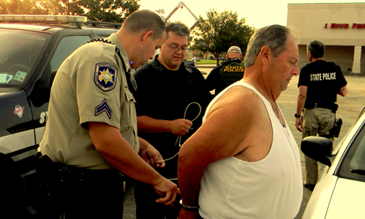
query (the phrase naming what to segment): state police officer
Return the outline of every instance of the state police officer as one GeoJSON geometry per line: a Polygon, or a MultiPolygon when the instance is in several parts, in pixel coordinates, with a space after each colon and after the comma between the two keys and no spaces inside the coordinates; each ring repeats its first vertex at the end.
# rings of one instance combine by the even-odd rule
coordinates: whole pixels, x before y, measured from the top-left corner
{"type": "Polygon", "coordinates": [[[211,71],[206,79],[206,84],[209,90],[211,91],[215,89],[215,95],[216,95],[226,88],[226,87],[239,80],[243,78],[244,70],[244,65],[241,60],[242,60],[242,54],[241,49],[237,46],[231,46],[228,50],[226,56],[227,56],[227,60],[223,62],[218,66],[211,71]]]}
{"type": "MultiPolygon", "coordinates": [[[[333,141],[333,135],[331,130],[334,126],[336,118],[335,113],[338,107],[336,103],[337,99],[337,94],[345,97],[347,94],[347,82],[343,75],[340,67],[332,62],[327,62],[323,60],[325,49],[325,45],[321,42],[317,40],[313,40],[307,46],[307,57],[311,63],[308,64],[301,69],[298,85],[299,89],[299,94],[297,104],[297,110],[295,116],[296,120],[295,124],[297,129],[302,132],[302,137],[313,136],[317,135],[331,139],[333,141]],[[304,106],[304,112],[303,116],[304,120],[304,127],[301,118],[301,113],[304,106]]],[[[318,168],[317,161],[305,156],[306,174],[306,182],[304,186],[312,191],[318,179],[318,168]]]]}

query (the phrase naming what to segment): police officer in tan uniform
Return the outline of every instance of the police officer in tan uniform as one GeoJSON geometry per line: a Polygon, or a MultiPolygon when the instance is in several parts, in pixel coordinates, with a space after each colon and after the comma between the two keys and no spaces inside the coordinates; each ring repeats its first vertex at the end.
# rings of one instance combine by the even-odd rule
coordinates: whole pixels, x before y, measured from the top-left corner
{"type": "Polygon", "coordinates": [[[56,75],[52,89],[48,113],[49,117],[42,140],[40,144],[41,160],[38,170],[41,176],[41,188],[49,197],[50,209],[54,212],[63,214],[68,218],[123,218],[123,175],[144,183],[151,184],[161,197],[155,201],[169,206],[175,199],[177,191],[177,186],[163,177],[155,171],[154,167],[163,168],[165,164],[161,155],[152,145],[137,136],[137,125],[133,92],[136,88],[136,84],[129,71],[139,67],[153,57],[155,50],[163,44],[166,38],[164,23],[158,15],[148,10],[139,10],[128,17],[119,31],[104,40],[97,40],[82,46],[67,58],[60,67],[56,75]]]}

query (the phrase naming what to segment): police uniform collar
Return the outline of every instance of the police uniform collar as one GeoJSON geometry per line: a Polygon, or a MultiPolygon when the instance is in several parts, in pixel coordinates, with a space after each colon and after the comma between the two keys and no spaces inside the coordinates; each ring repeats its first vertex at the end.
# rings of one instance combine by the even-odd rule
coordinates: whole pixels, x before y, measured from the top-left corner
{"type": "Polygon", "coordinates": [[[325,60],[321,59],[317,59],[312,62],[327,62],[325,60]]]}
{"type": "Polygon", "coordinates": [[[130,71],[131,67],[129,61],[128,55],[127,55],[126,51],[115,33],[112,33],[107,39],[111,41],[119,50],[124,62],[126,70],[126,72],[130,71]]]}
{"type": "Polygon", "coordinates": [[[241,60],[237,58],[230,58],[225,61],[220,64],[223,65],[227,65],[233,62],[236,62],[241,63],[241,60]]]}
{"type": "Polygon", "coordinates": [[[241,62],[241,60],[237,58],[230,58],[226,61],[233,62],[241,62]]]}
{"type": "Polygon", "coordinates": [[[127,55],[126,51],[115,33],[114,33],[107,38],[107,39],[111,41],[116,47],[116,51],[122,60],[122,61],[124,65],[127,82],[129,90],[134,94],[137,89],[137,84],[132,73],[130,72],[131,68],[129,61],[128,55],[127,55]]]}

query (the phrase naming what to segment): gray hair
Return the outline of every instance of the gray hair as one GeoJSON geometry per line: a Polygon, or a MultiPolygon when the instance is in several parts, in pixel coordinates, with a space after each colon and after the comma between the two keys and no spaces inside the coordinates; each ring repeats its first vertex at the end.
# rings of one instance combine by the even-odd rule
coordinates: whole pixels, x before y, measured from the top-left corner
{"type": "Polygon", "coordinates": [[[189,42],[189,38],[190,32],[187,26],[181,22],[176,22],[172,23],[168,23],[166,26],[167,36],[167,38],[169,37],[168,34],[170,31],[175,34],[181,36],[187,36],[188,40],[188,44],[189,42]]]}
{"type": "Polygon", "coordinates": [[[317,59],[318,58],[322,58],[324,55],[325,50],[325,46],[322,42],[317,40],[312,40],[307,46],[307,51],[312,54],[313,58],[317,59]]]}
{"type": "Polygon", "coordinates": [[[244,64],[245,68],[249,67],[255,63],[256,58],[260,52],[263,46],[268,46],[272,51],[274,57],[278,56],[286,49],[287,45],[287,41],[288,35],[293,35],[290,29],[284,26],[280,25],[270,25],[272,26],[267,26],[257,30],[251,38],[248,44],[246,54],[244,60],[244,64]]]}
{"type": "Polygon", "coordinates": [[[136,34],[143,31],[147,31],[152,30],[153,32],[152,39],[155,40],[161,37],[164,31],[165,32],[166,31],[165,26],[165,22],[154,12],[150,10],[137,10],[128,16],[124,23],[123,22],[123,27],[127,28],[130,32],[136,34]]]}

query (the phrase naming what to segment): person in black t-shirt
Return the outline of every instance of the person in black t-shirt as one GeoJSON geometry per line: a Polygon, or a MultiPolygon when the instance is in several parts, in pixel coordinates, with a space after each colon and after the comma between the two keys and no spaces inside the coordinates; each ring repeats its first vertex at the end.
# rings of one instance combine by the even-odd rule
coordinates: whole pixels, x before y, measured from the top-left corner
{"type": "Polygon", "coordinates": [[[240,48],[236,46],[231,46],[227,52],[227,60],[216,67],[211,71],[206,79],[206,83],[209,90],[211,91],[215,89],[215,96],[231,84],[243,78],[244,70],[244,65],[241,60],[242,60],[242,53],[240,48]]]}
{"type": "MultiPolygon", "coordinates": [[[[135,93],[139,136],[144,138],[160,152],[164,159],[165,163],[165,168],[155,169],[163,176],[177,183],[177,171],[178,153],[183,142],[195,132],[200,127],[204,111],[212,97],[209,91],[206,87],[204,78],[199,70],[183,63],[188,45],[189,30],[183,23],[170,23],[166,26],[167,38],[161,49],[160,54],[156,56],[154,60],[140,68],[134,75],[137,82],[138,88],[135,93]]],[[[156,198],[152,187],[147,184],[137,183],[135,188],[136,212],[138,219],[145,218],[177,218],[180,210],[180,205],[178,202],[172,207],[155,203],[156,198]]]]}
{"type": "MultiPolygon", "coordinates": [[[[298,85],[299,89],[299,94],[297,103],[296,120],[295,124],[297,129],[302,133],[302,137],[313,136],[317,135],[331,139],[333,141],[334,137],[330,131],[334,126],[336,117],[335,114],[338,106],[336,103],[338,94],[344,97],[347,95],[347,82],[343,75],[340,67],[334,63],[324,61],[323,58],[325,47],[323,43],[317,40],[314,40],[307,45],[307,57],[311,63],[308,64],[301,69],[298,85]],[[304,107],[303,117],[301,119],[301,113],[304,107]]],[[[306,182],[304,186],[312,191],[318,179],[318,166],[316,161],[306,156],[305,155],[306,175],[306,182]]]]}

